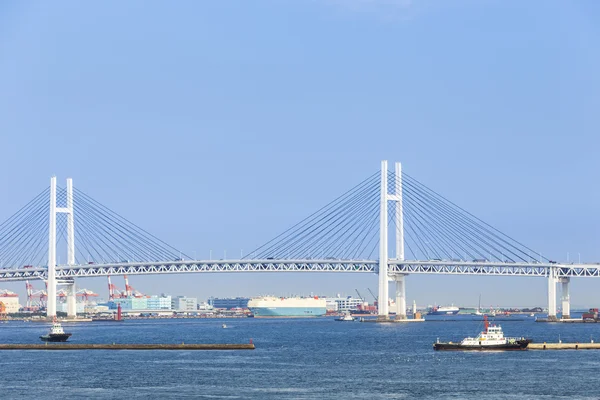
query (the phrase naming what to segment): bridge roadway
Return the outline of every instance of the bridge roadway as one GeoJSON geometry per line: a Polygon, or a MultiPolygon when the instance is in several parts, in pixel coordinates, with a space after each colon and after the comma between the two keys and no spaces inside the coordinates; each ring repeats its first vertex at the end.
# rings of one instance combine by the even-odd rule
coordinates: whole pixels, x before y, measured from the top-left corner
{"type": "MultiPolygon", "coordinates": [[[[61,265],[56,267],[56,278],[64,280],[79,278],[113,275],[171,274],[188,273],[293,272],[374,273],[378,273],[378,260],[304,259],[263,259],[259,260],[193,260],[119,263],[72,265],[61,265]]],[[[550,268],[554,269],[554,277],[600,277],[600,264],[569,264],[486,262],[416,261],[389,259],[389,276],[412,274],[490,275],[495,276],[527,276],[548,277],[550,268]]],[[[20,281],[30,279],[47,279],[47,267],[4,269],[0,270],[0,281],[20,281]]]]}

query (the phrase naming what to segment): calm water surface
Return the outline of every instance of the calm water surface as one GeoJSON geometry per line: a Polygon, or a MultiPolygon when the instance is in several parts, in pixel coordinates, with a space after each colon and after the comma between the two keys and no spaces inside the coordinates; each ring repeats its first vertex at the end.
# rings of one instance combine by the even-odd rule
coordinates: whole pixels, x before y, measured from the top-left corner
{"type": "MultiPolygon", "coordinates": [[[[483,325],[480,321],[445,321],[403,324],[376,324],[352,322],[337,322],[329,318],[315,319],[237,319],[149,320],[118,323],[95,323],[65,324],[66,331],[73,333],[72,343],[248,343],[251,337],[258,348],[254,351],[0,351],[0,398],[71,399],[221,398],[228,399],[483,399],[600,399],[600,351],[452,352],[434,352],[431,345],[437,338],[456,341],[466,336],[476,335],[483,325]]],[[[600,324],[541,324],[528,317],[525,321],[505,321],[501,323],[507,336],[528,336],[538,342],[579,341],[600,340],[600,324]]],[[[0,326],[0,343],[40,343],[38,336],[47,332],[48,324],[11,322],[0,326]]]]}

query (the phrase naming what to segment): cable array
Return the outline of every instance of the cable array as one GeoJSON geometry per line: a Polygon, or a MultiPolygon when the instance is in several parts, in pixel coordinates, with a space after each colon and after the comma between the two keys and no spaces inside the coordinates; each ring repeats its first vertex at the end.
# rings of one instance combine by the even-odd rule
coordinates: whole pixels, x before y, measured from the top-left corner
{"type": "MultiPolygon", "coordinates": [[[[518,262],[529,262],[548,261],[533,250],[486,223],[405,173],[402,173],[403,205],[405,245],[406,259],[429,260],[518,262]]],[[[396,188],[398,183],[394,172],[389,172],[390,188],[396,188]]],[[[395,209],[395,201],[390,208],[395,209]]]]}
{"type": "MultiPolygon", "coordinates": [[[[484,222],[407,174],[402,173],[402,183],[405,259],[415,260],[464,261],[529,262],[548,261],[533,250],[484,222]]],[[[355,187],[249,254],[246,258],[263,259],[369,259],[378,258],[379,233],[380,182],[379,173],[374,173],[355,187]]],[[[391,200],[388,205],[390,256],[394,257],[393,250],[395,219],[397,203],[391,200]]],[[[400,186],[394,172],[388,172],[388,193],[397,194],[400,186]]]]}
{"type": "MultiPolygon", "coordinates": [[[[141,261],[170,261],[189,257],[93,199],[81,191],[74,188],[75,260],[76,264],[97,263],[111,263],[141,261]]],[[[21,268],[25,266],[43,266],[47,264],[48,250],[50,190],[47,188],[0,225],[0,268],[21,268]]],[[[57,264],[67,264],[67,213],[56,213],[57,264]]],[[[64,207],[67,202],[67,191],[63,188],[57,188],[57,207],[64,207]]]]}
{"type": "Polygon", "coordinates": [[[4,268],[23,267],[29,265],[37,266],[44,264],[43,259],[47,258],[48,246],[48,225],[49,195],[50,189],[47,188],[5,221],[0,224],[0,267],[4,268]]]}
{"type": "MultiPolygon", "coordinates": [[[[536,252],[481,220],[403,172],[402,183],[405,259],[422,260],[524,262],[548,261],[536,252]]],[[[370,259],[378,258],[380,201],[380,173],[376,172],[342,195],[249,254],[246,258],[261,259],[370,259]]],[[[98,202],[80,190],[74,189],[75,264],[168,261],[189,257],[98,202]]],[[[49,187],[0,225],[0,267],[42,266],[47,263],[48,247],[49,187]]],[[[59,212],[56,220],[57,226],[58,264],[66,264],[67,215],[59,212]]],[[[391,201],[388,208],[389,235],[392,242],[395,223],[396,201],[391,201]]],[[[388,172],[388,193],[399,193],[399,182],[394,172],[388,172]]],[[[57,187],[57,207],[62,207],[68,202],[66,189],[57,187]]]]}
{"type": "MultiPolygon", "coordinates": [[[[106,207],[81,191],[74,188],[74,199],[76,258],[78,265],[90,262],[101,263],[127,262],[138,261],[163,261],[176,260],[189,257],[115,212],[106,207]]],[[[66,201],[66,190],[61,190],[60,194],[66,201]]]]}
{"type": "Polygon", "coordinates": [[[380,190],[379,172],[373,174],[348,191],[317,211],[249,254],[246,258],[265,259],[271,258],[278,259],[310,258],[315,259],[364,259],[372,257],[379,240],[379,228],[378,223],[380,190]]]}

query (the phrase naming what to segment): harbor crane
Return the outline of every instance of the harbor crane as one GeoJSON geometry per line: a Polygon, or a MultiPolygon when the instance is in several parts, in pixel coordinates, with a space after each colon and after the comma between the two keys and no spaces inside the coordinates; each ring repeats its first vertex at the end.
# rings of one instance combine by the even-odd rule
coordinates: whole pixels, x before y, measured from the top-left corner
{"type": "Polygon", "coordinates": [[[26,279],[26,293],[27,297],[26,308],[30,310],[33,309],[45,308],[47,300],[48,295],[46,290],[35,290],[32,284],[26,279]]]}
{"type": "Polygon", "coordinates": [[[136,298],[142,298],[146,296],[142,293],[134,289],[129,283],[128,276],[124,274],[126,297],[131,298],[131,297],[136,298]]]}
{"type": "Polygon", "coordinates": [[[88,289],[81,289],[76,292],[76,296],[82,300],[80,301],[87,302],[88,302],[90,297],[96,297],[100,296],[96,293],[88,289]]]}
{"type": "Polygon", "coordinates": [[[360,300],[361,300],[364,304],[365,300],[361,295],[357,289],[355,289],[356,292],[360,300]]]}
{"type": "Polygon", "coordinates": [[[124,275],[125,285],[125,290],[122,290],[117,287],[111,282],[111,278],[109,275],[108,277],[109,301],[113,300],[116,298],[142,298],[146,296],[144,294],[134,289],[129,283],[127,275],[124,275]]]}
{"type": "Polygon", "coordinates": [[[111,301],[115,299],[116,298],[120,298],[124,297],[123,295],[124,291],[123,291],[118,288],[111,282],[111,277],[109,276],[111,275],[107,276],[108,280],[108,291],[109,295],[108,300],[111,301]]]}
{"type": "Polygon", "coordinates": [[[376,302],[378,301],[378,297],[375,296],[373,292],[372,292],[370,288],[367,288],[370,293],[374,299],[375,303],[376,302]]]}

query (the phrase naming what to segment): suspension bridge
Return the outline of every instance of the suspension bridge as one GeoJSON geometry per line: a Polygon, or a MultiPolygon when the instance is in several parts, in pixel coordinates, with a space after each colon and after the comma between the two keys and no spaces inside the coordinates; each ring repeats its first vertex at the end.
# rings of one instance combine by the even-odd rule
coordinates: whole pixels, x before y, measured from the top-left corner
{"type": "MultiPolygon", "coordinates": [[[[57,287],[62,286],[67,298],[67,315],[76,317],[76,278],[119,275],[239,272],[305,272],[376,273],[379,278],[379,299],[389,299],[389,282],[395,282],[395,296],[398,307],[397,320],[406,318],[406,277],[411,274],[436,274],[545,277],[548,283],[548,315],[551,319],[557,316],[557,284],[561,283],[562,318],[569,318],[570,310],[569,283],[573,277],[600,277],[600,264],[560,264],[542,257],[539,253],[489,225],[402,171],[400,163],[396,163],[393,171],[389,171],[387,161],[382,161],[380,169],[337,198],[242,258],[227,260],[195,260],[73,187],[72,179],[67,179],[66,188],[57,187],[56,177],[51,178],[50,186],[0,225],[0,281],[12,281],[40,279],[47,283],[47,317],[56,316],[57,287]],[[60,263],[59,249],[67,254],[60,263]]],[[[379,301],[378,318],[389,319],[388,301],[379,301]]]]}

